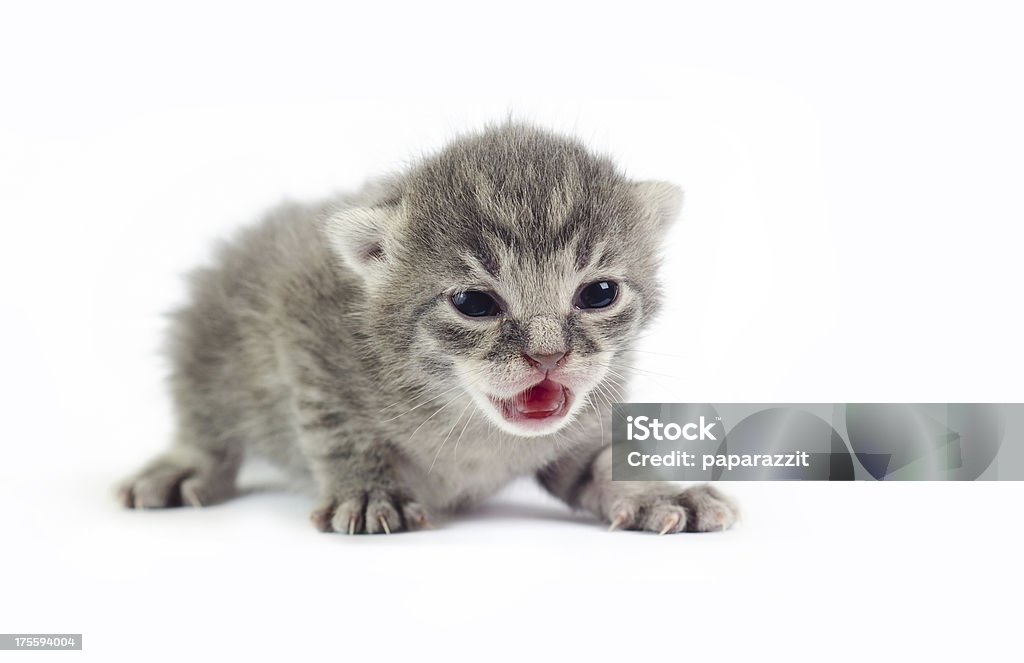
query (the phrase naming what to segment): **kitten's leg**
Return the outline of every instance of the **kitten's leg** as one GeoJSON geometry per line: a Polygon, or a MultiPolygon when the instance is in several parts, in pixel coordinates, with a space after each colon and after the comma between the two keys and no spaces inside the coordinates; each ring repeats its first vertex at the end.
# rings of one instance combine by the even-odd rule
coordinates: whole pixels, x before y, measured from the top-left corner
{"type": "Polygon", "coordinates": [[[311,470],[322,500],[311,516],[312,523],[322,532],[388,534],[402,530],[416,530],[429,526],[426,512],[402,481],[399,470],[405,460],[394,446],[378,438],[372,422],[353,418],[351,404],[346,405],[346,398],[354,399],[354,395],[346,394],[345,385],[333,384],[328,374],[305,370],[297,387],[293,404],[299,436],[299,446],[311,470]],[[315,374],[320,379],[310,380],[315,374]]]}
{"type": "Polygon", "coordinates": [[[225,402],[195,395],[211,392],[207,384],[191,373],[179,371],[175,378],[173,394],[177,416],[177,438],[173,447],[155,458],[121,484],[118,490],[119,500],[128,508],[161,508],[181,506],[205,506],[224,501],[234,494],[237,475],[242,462],[243,450],[241,441],[223,432],[231,428],[235,415],[225,402]]]}
{"type": "Polygon", "coordinates": [[[119,499],[127,508],[162,508],[180,506],[206,506],[226,500],[234,493],[235,481],[241,460],[240,449],[230,448],[214,451],[201,448],[195,445],[178,444],[146,465],[137,473],[122,483],[118,490],[119,499]]]}
{"type": "Polygon", "coordinates": [[[171,358],[174,369],[170,377],[171,395],[174,404],[176,436],[172,448],[155,458],[121,484],[118,491],[121,502],[129,508],[161,508],[179,506],[204,506],[224,501],[234,494],[237,475],[243,458],[243,443],[236,431],[244,429],[245,412],[240,379],[228,370],[232,364],[230,339],[235,337],[223,328],[227,316],[208,298],[200,298],[193,307],[178,314],[171,330],[171,358]]]}
{"type": "Polygon", "coordinates": [[[703,532],[725,530],[732,526],[740,514],[734,502],[709,484],[684,488],[665,482],[613,482],[611,477],[612,459],[611,447],[607,446],[587,454],[567,455],[538,472],[538,480],[551,493],[573,507],[588,510],[615,528],[653,531],[662,534],[682,532],[703,532]]]}
{"type": "MultiPolygon", "coordinates": [[[[339,355],[339,346],[326,346],[309,342],[308,338],[331,338],[338,335],[328,327],[311,334],[303,326],[295,330],[295,338],[307,340],[301,343],[283,343],[279,345],[280,358],[292,385],[292,408],[299,449],[311,470],[319,491],[321,502],[311,514],[312,523],[322,532],[386,534],[402,530],[416,530],[429,526],[427,514],[402,478],[401,471],[407,462],[401,453],[380,434],[377,421],[364,413],[363,395],[377,387],[359,373],[345,368],[351,360],[339,355]]],[[[304,320],[303,324],[328,324],[323,320],[304,320]]]]}
{"type": "MultiPolygon", "coordinates": [[[[398,531],[423,529],[429,525],[426,511],[402,485],[394,469],[400,459],[392,446],[382,442],[320,439],[316,444],[322,450],[306,452],[320,490],[321,504],[311,513],[311,521],[322,532],[386,534],[398,531]]],[[[308,438],[303,444],[308,448],[314,444],[308,438]]]]}

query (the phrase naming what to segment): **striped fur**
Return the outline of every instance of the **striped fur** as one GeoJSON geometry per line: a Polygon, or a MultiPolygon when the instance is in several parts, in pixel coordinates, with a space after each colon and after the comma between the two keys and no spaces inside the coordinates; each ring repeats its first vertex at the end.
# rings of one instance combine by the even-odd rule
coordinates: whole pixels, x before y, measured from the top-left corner
{"type": "Polygon", "coordinates": [[[625,388],[620,356],[659,309],[657,270],[663,233],[678,210],[680,194],[672,184],[628,181],[608,158],[590,153],[578,141],[510,122],[460,139],[405,171],[370,183],[359,192],[313,205],[283,205],[221,247],[215,264],[193,274],[191,303],[174,316],[169,348],[179,433],[173,447],[124,483],[121,494],[127,506],[154,507],[217,502],[231,495],[240,461],[248,454],[264,455],[317,487],[321,500],[312,521],[324,531],[377,533],[422,527],[430,514],[474,504],[517,476],[535,473],[553,494],[621,526],[656,530],[715,529],[731,524],[734,512],[723,497],[681,492],[664,484],[613,485],[608,474],[609,405],[625,388]],[[570,412],[544,429],[524,430],[502,418],[490,399],[509,398],[537,381],[537,372],[523,354],[567,353],[558,379],[575,394],[570,412]],[[474,289],[491,290],[503,305],[502,316],[470,320],[451,306],[452,293],[474,289]],[[606,309],[583,311],[572,306],[579,288],[598,279],[620,283],[619,297],[606,309]],[[695,504],[708,505],[703,515],[686,512],[695,504]]]}

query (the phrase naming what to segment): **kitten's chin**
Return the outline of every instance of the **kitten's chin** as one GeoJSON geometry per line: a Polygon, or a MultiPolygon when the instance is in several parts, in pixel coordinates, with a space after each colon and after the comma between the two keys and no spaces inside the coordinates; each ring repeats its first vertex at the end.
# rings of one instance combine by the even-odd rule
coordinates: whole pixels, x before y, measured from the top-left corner
{"type": "Polygon", "coordinates": [[[566,424],[574,401],[574,394],[568,387],[552,380],[547,379],[509,398],[500,398],[489,395],[485,397],[493,414],[492,418],[503,429],[514,434],[524,436],[539,436],[554,433],[566,424]]]}

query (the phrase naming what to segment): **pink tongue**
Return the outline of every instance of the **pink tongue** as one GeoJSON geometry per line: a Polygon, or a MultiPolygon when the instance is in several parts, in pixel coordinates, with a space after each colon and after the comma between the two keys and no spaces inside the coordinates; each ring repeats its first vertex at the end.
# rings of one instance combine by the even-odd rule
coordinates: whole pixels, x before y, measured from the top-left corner
{"type": "Polygon", "coordinates": [[[549,413],[561,407],[563,403],[563,386],[550,380],[546,380],[523,392],[516,397],[516,404],[518,411],[524,414],[539,413],[549,413]]]}

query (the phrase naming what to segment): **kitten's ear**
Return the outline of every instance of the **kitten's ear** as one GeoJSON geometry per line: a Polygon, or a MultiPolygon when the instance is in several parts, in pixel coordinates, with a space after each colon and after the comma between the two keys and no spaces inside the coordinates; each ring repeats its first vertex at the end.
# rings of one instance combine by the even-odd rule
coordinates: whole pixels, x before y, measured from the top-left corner
{"type": "Polygon", "coordinates": [[[400,210],[397,205],[346,208],[335,212],[325,220],[324,231],[334,251],[350,269],[361,277],[369,284],[376,282],[387,265],[399,221],[400,210]]]}
{"type": "Polygon", "coordinates": [[[656,225],[657,231],[664,234],[678,215],[683,202],[683,192],[679,187],[669,182],[651,180],[647,181],[635,182],[633,186],[634,192],[638,199],[648,212],[656,225]]]}

